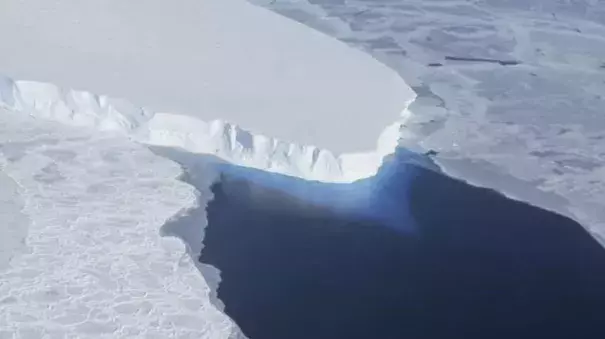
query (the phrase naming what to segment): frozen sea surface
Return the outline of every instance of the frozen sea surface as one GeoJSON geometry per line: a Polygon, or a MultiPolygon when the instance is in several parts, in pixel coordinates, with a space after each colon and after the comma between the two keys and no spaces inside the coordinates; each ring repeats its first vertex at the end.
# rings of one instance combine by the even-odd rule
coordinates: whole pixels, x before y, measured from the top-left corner
{"type": "Polygon", "coordinates": [[[25,250],[25,239],[27,235],[29,220],[21,211],[23,207],[23,201],[20,195],[18,184],[3,171],[2,158],[3,150],[0,150],[0,270],[4,269],[16,255],[17,256],[25,250]]]}
{"type": "Polygon", "coordinates": [[[1,256],[4,261],[7,249],[13,257],[9,265],[0,265],[0,338],[228,338],[237,327],[210,303],[208,295],[211,291],[179,240],[161,237],[159,230],[166,221],[186,209],[195,205],[196,197],[193,188],[178,180],[182,172],[178,164],[152,154],[146,147],[122,137],[85,128],[75,128],[0,109],[0,157],[3,162],[0,177],[1,256]],[[19,210],[30,219],[29,225],[17,222],[19,210]],[[25,241],[26,251],[14,250],[25,241]]]}

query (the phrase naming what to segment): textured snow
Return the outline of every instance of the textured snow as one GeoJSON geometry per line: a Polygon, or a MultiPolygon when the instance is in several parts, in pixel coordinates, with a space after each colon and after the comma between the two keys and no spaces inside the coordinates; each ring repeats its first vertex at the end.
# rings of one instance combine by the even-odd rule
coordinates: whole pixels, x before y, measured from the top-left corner
{"type": "Polygon", "coordinates": [[[155,155],[144,146],[108,133],[98,133],[93,129],[72,127],[0,110],[0,158],[3,164],[2,193],[4,198],[6,175],[18,184],[16,193],[24,199],[23,213],[31,218],[26,239],[28,250],[14,257],[8,266],[0,269],[0,337],[14,338],[75,338],[226,338],[238,331],[236,326],[209,302],[210,289],[180,240],[160,237],[160,226],[170,218],[209,198],[177,179],[183,173],[177,164],[155,155]]]}
{"type": "Polygon", "coordinates": [[[481,186],[494,188],[509,196],[573,217],[599,238],[605,238],[605,94],[605,2],[593,0],[558,1],[544,0],[482,0],[472,1],[450,0],[412,0],[408,1],[374,0],[277,0],[273,1],[251,0],[367,52],[399,72],[418,95],[402,133],[402,145],[421,151],[435,150],[439,152],[435,159],[445,172],[481,186]]]}
{"type": "MultiPolygon", "coordinates": [[[[21,211],[23,207],[23,201],[18,192],[18,185],[13,179],[4,173],[3,169],[5,165],[0,156],[0,252],[0,270],[4,269],[11,261],[15,257],[21,254],[24,249],[24,244],[29,221],[26,216],[21,211]]],[[[0,149],[0,154],[4,151],[0,149]]]]}

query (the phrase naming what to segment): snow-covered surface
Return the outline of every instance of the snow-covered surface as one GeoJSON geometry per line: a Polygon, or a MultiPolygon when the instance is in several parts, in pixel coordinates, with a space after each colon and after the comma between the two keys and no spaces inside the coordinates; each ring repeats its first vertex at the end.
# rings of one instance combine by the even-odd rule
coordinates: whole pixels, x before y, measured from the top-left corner
{"type": "Polygon", "coordinates": [[[301,145],[312,145],[338,153],[374,150],[376,140],[385,127],[395,121],[415,95],[396,73],[371,57],[317,31],[241,0],[148,0],[144,2],[115,0],[24,0],[19,1],[5,1],[0,4],[0,73],[15,79],[34,80],[126,99],[159,111],[182,112],[206,121],[218,119],[236,124],[256,134],[262,134],[301,145]]]}
{"type": "Polygon", "coordinates": [[[418,0],[402,1],[380,0],[274,0],[250,0],[366,51],[399,72],[418,95],[404,129],[402,145],[416,149],[438,151],[436,161],[444,171],[478,185],[494,188],[512,197],[565,214],[577,220],[598,236],[605,237],[605,2],[597,0],[556,1],[550,0],[418,0]]]}
{"type": "MultiPolygon", "coordinates": [[[[23,201],[18,192],[18,186],[14,180],[5,173],[3,169],[4,165],[0,157],[0,270],[5,269],[12,259],[18,256],[23,252],[26,238],[29,221],[26,215],[21,212],[23,205],[23,201]]],[[[0,153],[4,152],[0,149],[0,153]]]]}
{"type": "Polygon", "coordinates": [[[0,251],[0,336],[33,337],[190,337],[225,338],[239,335],[237,328],[212,302],[218,276],[203,276],[190,255],[199,250],[159,234],[160,226],[190,208],[203,206],[211,194],[178,180],[183,171],[172,161],[152,154],[144,144],[178,147],[195,153],[209,153],[236,164],[323,181],[348,182],[374,174],[384,155],[392,152],[400,135],[402,144],[415,149],[435,149],[446,172],[572,216],[598,235],[605,235],[604,127],[605,60],[605,10],[601,2],[575,1],[566,5],[549,1],[427,1],[347,0],[273,1],[254,0],[370,53],[398,71],[418,94],[418,99],[406,110],[414,95],[401,78],[363,53],[354,52],[326,36],[239,0],[145,1],[145,5],[132,1],[22,0],[0,4],[0,73],[29,82],[0,78],[0,214],[0,220],[16,220],[14,229],[1,229],[2,242],[12,236],[10,254],[0,251]],[[70,87],[110,95],[104,97],[70,87]]]}
{"type": "Polygon", "coordinates": [[[0,178],[4,196],[6,175],[18,184],[16,193],[24,200],[23,213],[31,218],[26,240],[27,251],[14,257],[9,266],[0,270],[0,338],[227,338],[238,331],[229,319],[212,305],[209,297],[210,289],[189,256],[183,243],[174,238],[162,238],[159,231],[162,224],[185,209],[193,207],[209,198],[177,179],[183,173],[177,164],[156,155],[140,144],[106,133],[97,133],[92,129],[71,127],[0,110],[0,157],[4,166],[0,178]]]}

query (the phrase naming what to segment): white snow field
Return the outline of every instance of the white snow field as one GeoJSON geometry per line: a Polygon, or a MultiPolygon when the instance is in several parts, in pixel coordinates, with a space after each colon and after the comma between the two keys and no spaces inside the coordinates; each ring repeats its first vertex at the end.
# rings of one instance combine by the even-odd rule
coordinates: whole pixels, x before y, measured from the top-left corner
{"type": "Polygon", "coordinates": [[[419,96],[410,107],[411,114],[402,130],[402,145],[422,151],[433,150],[439,152],[435,159],[445,172],[474,184],[493,188],[517,199],[564,214],[580,222],[603,242],[605,237],[605,2],[596,0],[555,1],[551,0],[297,0],[250,0],[367,52],[399,72],[419,96]]]}
{"type": "Polygon", "coordinates": [[[132,1],[112,0],[24,0],[20,1],[3,1],[0,5],[0,73],[14,79],[35,80],[130,100],[134,103],[159,111],[188,114],[205,121],[218,119],[236,124],[252,132],[303,145],[311,145],[340,153],[373,150],[378,137],[385,127],[397,120],[414,95],[400,76],[365,53],[353,50],[344,44],[294,21],[248,3],[244,0],[181,0],[168,3],[163,0],[132,1]]]}

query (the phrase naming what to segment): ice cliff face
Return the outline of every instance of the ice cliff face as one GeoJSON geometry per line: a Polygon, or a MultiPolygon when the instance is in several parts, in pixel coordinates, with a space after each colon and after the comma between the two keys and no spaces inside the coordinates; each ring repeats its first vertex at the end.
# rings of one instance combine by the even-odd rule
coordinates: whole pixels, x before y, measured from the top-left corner
{"type": "MultiPolygon", "coordinates": [[[[399,120],[385,128],[379,139],[375,150],[366,152],[344,154],[340,155],[311,145],[301,145],[258,134],[254,134],[234,124],[219,120],[205,122],[191,115],[157,112],[133,104],[128,101],[82,91],[62,88],[53,84],[31,81],[15,81],[6,77],[0,77],[0,106],[14,112],[20,112],[70,125],[102,131],[117,133],[145,144],[176,147],[196,153],[213,154],[227,161],[240,165],[314,180],[334,182],[349,182],[375,174],[384,156],[393,152],[399,137],[399,128],[408,114],[407,107],[402,107],[402,114],[399,120]]],[[[344,121],[343,128],[347,128],[344,121]]]]}
{"type": "Polygon", "coordinates": [[[113,99],[106,96],[92,94],[87,92],[60,88],[52,84],[30,81],[17,81],[4,77],[0,77],[0,105],[10,110],[23,112],[37,117],[50,119],[75,126],[92,127],[104,131],[117,131],[128,133],[138,128],[150,119],[153,114],[143,108],[135,106],[124,100],[113,99]]]}

